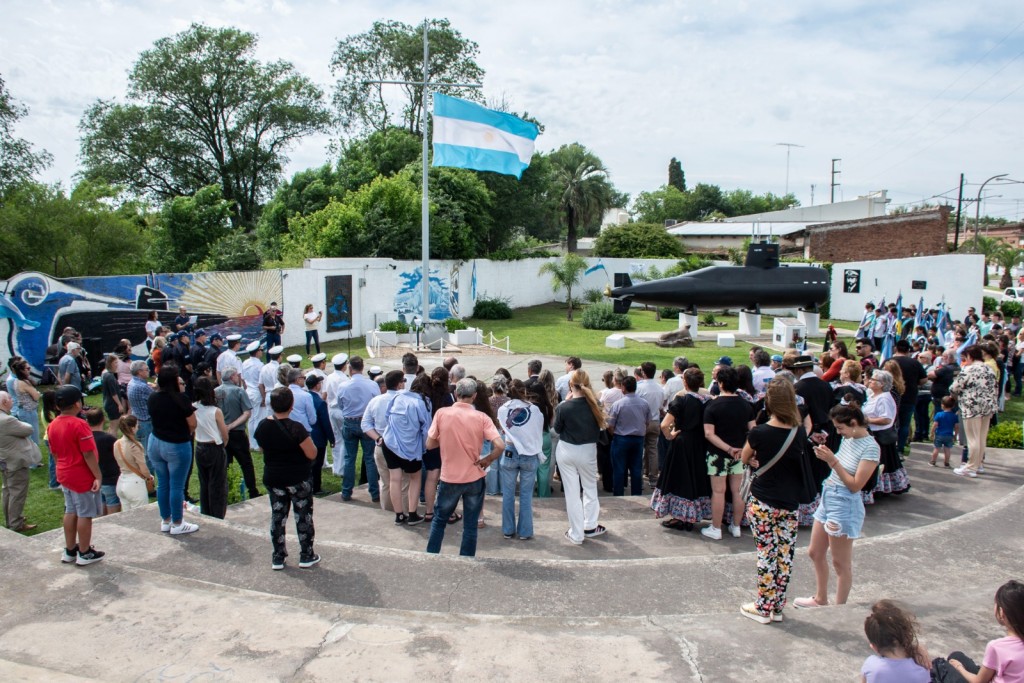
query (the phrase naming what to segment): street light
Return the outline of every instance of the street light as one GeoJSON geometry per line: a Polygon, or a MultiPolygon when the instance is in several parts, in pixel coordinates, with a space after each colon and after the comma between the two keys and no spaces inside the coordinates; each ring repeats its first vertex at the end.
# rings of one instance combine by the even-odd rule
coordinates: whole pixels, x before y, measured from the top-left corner
{"type": "Polygon", "coordinates": [[[985,185],[994,180],[1008,176],[1010,174],[1005,173],[996,175],[989,178],[982,183],[979,189],[976,201],[976,215],[975,238],[976,245],[979,236],[980,216],[980,205],[981,195],[985,185]]]}

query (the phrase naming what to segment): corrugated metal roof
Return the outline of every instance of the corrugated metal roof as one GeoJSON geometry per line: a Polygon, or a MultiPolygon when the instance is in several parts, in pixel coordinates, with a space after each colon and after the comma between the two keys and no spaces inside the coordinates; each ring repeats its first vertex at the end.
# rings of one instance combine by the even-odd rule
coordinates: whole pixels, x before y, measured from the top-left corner
{"type": "Polygon", "coordinates": [[[805,222],[754,223],[750,222],[740,223],[688,222],[675,225],[667,229],[667,233],[677,236],[713,237],[717,236],[732,237],[744,237],[753,236],[754,226],[757,225],[761,236],[776,235],[786,236],[803,231],[810,226],[819,224],[820,222],[809,223],[805,222]]]}

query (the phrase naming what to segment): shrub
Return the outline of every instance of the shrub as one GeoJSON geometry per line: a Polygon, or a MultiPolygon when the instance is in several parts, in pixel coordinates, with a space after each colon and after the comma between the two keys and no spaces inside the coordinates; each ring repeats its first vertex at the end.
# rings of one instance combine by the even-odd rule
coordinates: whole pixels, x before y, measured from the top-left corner
{"type": "Polygon", "coordinates": [[[991,312],[996,311],[999,307],[997,300],[993,297],[988,296],[984,296],[982,310],[985,312],[991,312]]]}
{"type": "Polygon", "coordinates": [[[409,325],[402,321],[397,320],[393,321],[386,321],[379,324],[377,329],[382,332],[395,332],[399,334],[405,334],[409,333],[410,329],[409,325]]]}
{"type": "Polygon", "coordinates": [[[658,310],[659,315],[663,318],[668,318],[677,319],[682,309],[670,307],[660,307],[658,310]]]}
{"type": "Polygon", "coordinates": [[[713,325],[717,322],[713,313],[709,311],[703,314],[700,319],[700,323],[707,325],[713,325]]]}
{"type": "Polygon", "coordinates": [[[587,329],[610,330],[623,330],[628,329],[633,325],[628,315],[615,313],[612,304],[606,303],[598,303],[585,308],[582,315],[582,326],[587,329]]]}
{"type": "Polygon", "coordinates": [[[1000,304],[1000,310],[1007,319],[1015,316],[1020,316],[1022,313],[1022,303],[1018,301],[1005,301],[1000,304]]]}
{"type": "Polygon", "coordinates": [[[504,319],[508,319],[512,317],[512,310],[508,303],[508,299],[504,299],[497,297],[485,297],[477,298],[474,308],[472,317],[479,319],[497,320],[504,319]]]}
{"type": "Polygon", "coordinates": [[[449,318],[444,321],[447,332],[452,333],[459,330],[463,330],[467,329],[468,325],[460,319],[456,318],[449,318]]]}
{"type": "MultiPolygon", "coordinates": [[[[242,503],[241,486],[243,479],[242,473],[239,465],[233,462],[227,469],[227,478],[228,504],[242,503]]],[[[247,491],[247,495],[252,495],[252,492],[247,491]]]]}
{"type": "Polygon", "coordinates": [[[1020,449],[1024,444],[1024,432],[1022,432],[1022,425],[1015,421],[1004,421],[989,430],[986,443],[988,447],[1020,449]]]}
{"type": "Polygon", "coordinates": [[[601,303],[604,298],[603,292],[601,290],[594,288],[583,291],[583,300],[590,304],[594,304],[601,303]]]}

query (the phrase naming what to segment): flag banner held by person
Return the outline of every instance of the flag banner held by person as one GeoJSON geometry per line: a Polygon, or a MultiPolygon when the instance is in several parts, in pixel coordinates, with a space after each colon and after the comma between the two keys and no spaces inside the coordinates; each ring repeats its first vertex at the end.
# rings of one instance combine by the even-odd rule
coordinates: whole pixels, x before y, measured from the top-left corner
{"type": "Polygon", "coordinates": [[[520,177],[531,161],[539,131],[536,125],[508,114],[488,109],[472,102],[440,94],[434,95],[433,166],[445,166],[495,172],[520,177]]]}

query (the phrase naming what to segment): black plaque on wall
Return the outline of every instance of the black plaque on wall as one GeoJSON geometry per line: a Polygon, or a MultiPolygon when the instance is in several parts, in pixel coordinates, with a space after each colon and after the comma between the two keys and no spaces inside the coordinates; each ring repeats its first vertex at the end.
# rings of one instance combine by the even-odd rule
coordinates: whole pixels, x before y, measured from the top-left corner
{"type": "Polygon", "coordinates": [[[914,280],[916,281],[912,281],[912,289],[919,290],[925,290],[927,287],[927,281],[920,281],[914,280]]]}
{"type": "Polygon", "coordinates": [[[326,276],[325,281],[327,332],[337,332],[352,329],[352,275],[341,275],[339,276],[326,276]]]}

